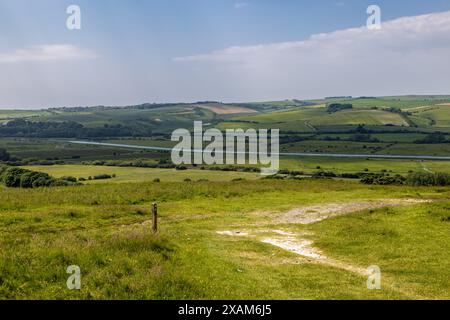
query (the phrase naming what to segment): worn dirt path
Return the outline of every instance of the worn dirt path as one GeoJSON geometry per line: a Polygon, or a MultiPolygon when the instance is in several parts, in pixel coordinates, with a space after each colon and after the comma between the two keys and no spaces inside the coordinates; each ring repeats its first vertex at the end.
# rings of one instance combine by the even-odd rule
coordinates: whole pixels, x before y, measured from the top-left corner
{"type": "MultiPolygon", "coordinates": [[[[271,229],[259,227],[255,228],[242,230],[234,230],[217,231],[217,234],[223,236],[244,237],[248,237],[298,255],[301,256],[311,263],[316,263],[333,267],[357,274],[363,276],[369,276],[369,271],[365,268],[327,257],[321,250],[315,247],[313,242],[306,237],[313,235],[312,233],[294,233],[279,229],[271,229]]],[[[414,199],[379,199],[381,200],[363,201],[352,203],[336,203],[320,205],[307,206],[291,210],[287,212],[271,216],[275,219],[271,221],[271,225],[282,224],[300,224],[305,225],[348,214],[360,212],[366,210],[417,204],[432,202],[428,200],[414,199]]],[[[395,287],[395,290],[411,298],[422,298],[410,292],[405,292],[395,287]]]]}

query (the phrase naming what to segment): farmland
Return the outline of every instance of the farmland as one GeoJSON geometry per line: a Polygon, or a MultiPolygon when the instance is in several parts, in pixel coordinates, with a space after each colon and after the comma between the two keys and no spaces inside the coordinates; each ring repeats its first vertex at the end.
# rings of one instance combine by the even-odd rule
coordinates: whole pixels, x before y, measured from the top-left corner
{"type": "Polygon", "coordinates": [[[0,187],[0,299],[403,299],[450,299],[450,251],[442,249],[450,246],[450,187],[443,184],[434,186],[414,186],[408,183],[383,185],[365,184],[361,177],[375,175],[389,179],[400,176],[406,179],[414,174],[450,174],[450,161],[411,159],[372,159],[373,155],[450,156],[449,96],[408,96],[404,97],[335,98],[303,101],[293,100],[240,103],[205,102],[111,107],[105,106],[50,109],[37,111],[0,111],[0,148],[8,158],[0,165],[46,173],[57,179],[70,179],[68,185],[27,189],[0,187]],[[258,166],[195,165],[177,166],[172,163],[168,152],[70,143],[78,140],[127,145],[171,148],[176,144],[170,137],[172,131],[179,128],[191,129],[194,121],[203,121],[205,128],[280,129],[280,151],[310,153],[316,156],[283,156],[280,160],[280,174],[272,177],[261,177],[258,166]],[[82,274],[82,290],[68,290],[66,268],[71,265],[79,266],[82,274]],[[367,286],[367,268],[376,265],[382,270],[382,290],[370,290],[367,286]],[[155,235],[151,230],[151,203],[158,203],[160,228],[155,235]],[[320,156],[325,154],[365,155],[361,159],[320,156]]]}

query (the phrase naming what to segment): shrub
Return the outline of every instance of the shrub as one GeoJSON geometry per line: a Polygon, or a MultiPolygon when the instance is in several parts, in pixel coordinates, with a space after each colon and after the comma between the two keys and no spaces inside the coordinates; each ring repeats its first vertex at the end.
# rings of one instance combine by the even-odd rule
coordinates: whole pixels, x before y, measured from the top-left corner
{"type": "Polygon", "coordinates": [[[54,187],[67,186],[72,185],[73,183],[66,180],[58,179],[54,180],[53,180],[50,186],[54,187]]]}
{"type": "Polygon", "coordinates": [[[100,180],[111,179],[112,177],[111,175],[105,174],[99,174],[101,175],[97,175],[92,178],[95,180],[100,180]]]}
{"type": "Polygon", "coordinates": [[[337,176],[334,172],[328,171],[317,171],[319,172],[315,172],[312,176],[314,178],[328,178],[337,177],[337,176]]]}
{"type": "Polygon", "coordinates": [[[264,177],[264,179],[275,180],[283,180],[287,178],[285,176],[274,174],[276,175],[272,175],[264,177]]]}
{"type": "Polygon", "coordinates": [[[450,174],[444,173],[414,173],[409,175],[406,181],[407,184],[415,186],[449,186],[450,184],[450,174]]]}
{"type": "Polygon", "coordinates": [[[47,187],[52,186],[53,182],[54,184],[54,180],[52,177],[48,177],[42,176],[33,181],[32,186],[32,188],[47,187]]]}
{"type": "Polygon", "coordinates": [[[17,188],[20,187],[21,183],[21,176],[27,172],[27,170],[22,169],[13,167],[6,170],[3,174],[2,180],[7,187],[17,188]]]}
{"type": "Polygon", "coordinates": [[[343,173],[340,175],[342,178],[349,179],[359,179],[360,177],[360,175],[355,173],[343,173]]]}
{"type": "Polygon", "coordinates": [[[45,173],[37,172],[32,171],[14,167],[7,167],[0,170],[1,176],[1,180],[7,187],[16,188],[29,188],[46,187],[52,185],[55,181],[55,179],[45,173]]]}
{"type": "Polygon", "coordinates": [[[361,182],[365,184],[372,185],[402,185],[406,182],[406,178],[400,175],[390,176],[391,175],[379,174],[361,174],[361,182]]]}
{"type": "Polygon", "coordinates": [[[75,182],[73,183],[77,182],[77,178],[76,178],[72,176],[64,176],[66,177],[61,177],[60,180],[64,180],[70,182],[75,182]]]}
{"type": "Polygon", "coordinates": [[[351,104],[333,103],[332,103],[328,105],[327,110],[328,113],[335,113],[344,110],[353,109],[353,105],[351,104]]]}

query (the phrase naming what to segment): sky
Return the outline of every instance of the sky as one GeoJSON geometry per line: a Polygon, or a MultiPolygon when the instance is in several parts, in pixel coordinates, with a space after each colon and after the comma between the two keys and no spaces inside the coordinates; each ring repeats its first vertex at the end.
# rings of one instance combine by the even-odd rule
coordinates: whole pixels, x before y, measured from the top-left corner
{"type": "Polygon", "coordinates": [[[234,102],[320,98],[328,96],[374,96],[420,94],[450,94],[450,0],[318,0],[312,1],[290,0],[60,0],[0,0],[0,108],[34,109],[38,108],[100,105],[117,106],[143,103],[213,101],[234,102]],[[368,5],[378,5],[381,10],[381,30],[371,30],[366,27],[368,5]],[[66,25],[69,5],[78,5],[81,11],[81,30],[69,30],[66,25]]]}

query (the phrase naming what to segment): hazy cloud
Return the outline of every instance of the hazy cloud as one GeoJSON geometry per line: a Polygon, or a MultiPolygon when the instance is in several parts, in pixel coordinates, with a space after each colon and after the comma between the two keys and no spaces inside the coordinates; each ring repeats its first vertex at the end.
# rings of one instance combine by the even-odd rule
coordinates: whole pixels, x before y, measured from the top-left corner
{"type": "MultiPolygon", "coordinates": [[[[384,22],[381,30],[369,30],[367,26],[314,35],[307,40],[246,46],[235,46],[209,53],[176,58],[174,61],[195,65],[197,69],[203,66],[208,70],[206,77],[213,77],[219,85],[230,81],[232,89],[240,92],[239,96],[243,98],[242,92],[246,92],[248,98],[256,98],[259,91],[261,96],[286,98],[291,97],[320,97],[324,95],[359,94],[433,93],[438,92],[449,92],[450,85],[450,12],[443,12],[418,16],[406,17],[384,22]]],[[[224,85],[230,89],[230,83],[224,85]]]]}
{"type": "Polygon", "coordinates": [[[234,6],[236,9],[240,9],[248,6],[249,4],[246,2],[238,2],[234,4],[234,6]]]}
{"type": "Polygon", "coordinates": [[[230,102],[268,100],[295,98],[317,98],[327,96],[354,95],[448,94],[450,90],[450,12],[439,13],[403,18],[382,22],[382,30],[369,30],[363,27],[313,35],[306,40],[232,47],[221,50],[164,61],[149,59],[124,59],[117,61],[109,55],[96,60],[96,52],[71,45],[42,45],[9,52],[0,52],[0,107],[37,107],[91,105],[124,105],[133,103],[217,100],[230,102]]]}
{"type": "Polygon", "coordinates": [[[79,48],[75,46],[66,44],[46,44],[44,45],[37,45],[25,49],[21,49],[8,53],[0,53],[0,63],[10,63],[29,62],[52,61],[70,60],[89,59],[97,58],[97,55],[93,52],[89,50],[79,48]]]}

